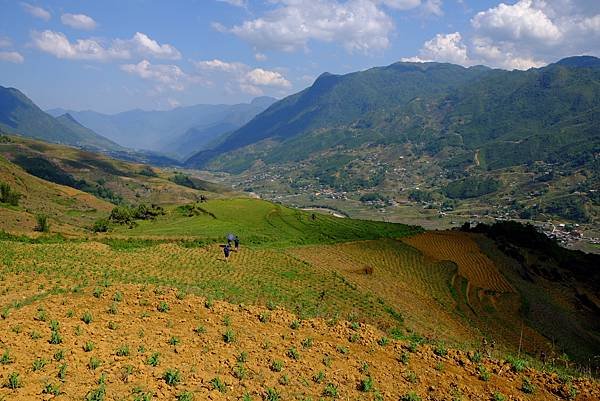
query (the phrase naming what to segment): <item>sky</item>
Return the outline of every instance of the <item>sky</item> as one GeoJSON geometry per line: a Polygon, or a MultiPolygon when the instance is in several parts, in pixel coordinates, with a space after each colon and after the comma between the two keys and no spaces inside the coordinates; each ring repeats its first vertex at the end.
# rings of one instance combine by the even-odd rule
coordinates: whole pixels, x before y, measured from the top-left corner
{"type": "Polygon", "coordinates": [[[584,54],[600,56],[600,0],[345,0],[32,0],[24,1],[0,0],[0,85],[18,88],[44,109],[57,108],[115,113],[132,109],[161,110],[201,103],[210,104],[246,102],[263,95],[281,98],[306,88],[323,72],[341,74],[402,61],[424,62],[429,61],[450,62],[468,67],[481,64],[496,68],[523,69],[542,66],[568,56],[584,54]]]}

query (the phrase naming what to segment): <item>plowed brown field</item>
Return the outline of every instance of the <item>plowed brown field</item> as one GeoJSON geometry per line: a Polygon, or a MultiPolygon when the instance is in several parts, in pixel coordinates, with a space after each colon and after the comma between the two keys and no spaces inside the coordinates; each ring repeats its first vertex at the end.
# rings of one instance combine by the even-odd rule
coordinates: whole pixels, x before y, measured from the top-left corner
{"type": "MultiPolygon", "coordinates": [[[[338,399],[347,400],[398,400],[412,392],[426,400],[492,400],[495,394],[504,395],[506,400],[561,400],[571,391],[576,400],[598,400],[600,388],[597,382],[581,379],[567,379],[526,368],[516,373],[506,362],[485,358],[480,362],[472,362],[464,351],[448,350],[446,355],[427,345],[411,348],[408,342],[390,340],[387,344],[381,341],[384,333],[368,325],[352,325],[346,322],[331,324],[319,319],[298,321],[296,316],[280,309],[271,310],[219,302],[207,306],[205,298],[177,295],[174,290],[150,286],[121,285],[104,288],[92,295],[92,289],[55,294],[20,305],[0,321],[0,353],[5,356],[0,361],[0,400],[33,400],[54,398],[48,391],[59,393],[58,400],[82,400],[100,394],[107,400],[173,400],[187,392],[193,393],[195,400],[280,400],[338,399]],[[168,369],[179,370],[179,380],[170,384],[164,379],[168,369]],[[52,324],[62,339],[59,344],[50,344],[52,324]],[[527,394],[523,391],[525,378],[530,382],[533,393],[527,394]],[[82,318],[87,312],[93,318],[86,324],[82,318]],[[489,380],[482,380],[481,371],[489,372],[489,380]],[[149,362],[157,352],[156,367],[149,362]],[[10,389],[9,378],[19,385],[10,389]],[[273,361],[280,361],[280,370],[273,361]],[[225,341],[228,330],[230,342],[225,341]],[[93,359],[99,363],[94,369],[93,359]]],[[[0,301],[3,306],[19,285],[21,276],[3,276],[4,289],[0,301]]],[[[41,280],[37,288],[49,285],[41,280]]]]}

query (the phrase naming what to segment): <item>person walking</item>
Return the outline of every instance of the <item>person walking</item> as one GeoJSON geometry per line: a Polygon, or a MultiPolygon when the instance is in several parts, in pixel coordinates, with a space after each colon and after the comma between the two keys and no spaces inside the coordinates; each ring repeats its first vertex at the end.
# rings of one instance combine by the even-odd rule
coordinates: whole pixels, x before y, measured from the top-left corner
{"type": "Polygon", "coordinates": [[[229,244],[228,244],[223,248],[225,259],[226,263],[227,262],[230,255],[231,249],[229,244]]]}
{"type": "Polygon", "coordinates": [[[239,249],[239,245],[240,241],[238,236],[236,236],[234,240],[235,249],[236,253],[239,249]]]}

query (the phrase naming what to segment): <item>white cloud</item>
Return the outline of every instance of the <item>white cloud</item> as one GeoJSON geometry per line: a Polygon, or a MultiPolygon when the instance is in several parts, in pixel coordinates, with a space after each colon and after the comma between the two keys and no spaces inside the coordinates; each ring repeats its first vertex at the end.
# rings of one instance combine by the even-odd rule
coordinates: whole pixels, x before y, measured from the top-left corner
{"type": "Polygon", "coordinates": [[[202,70],[207,70],[220,71],[230,73],[237,73],[242,72],[249,68],[245,64],[236,62],[231,63],[223,61],[218,59],[213,59],[215,60],[199,61],[194,63],[196,67],[202,70]]]}
{"type": "Polygon", "coordinates": [[[267,60],[267,56],[263,53],[256,53],[254,56],[257,61],[265,61],[267,60]]]}
{"type": "Polygon", "coordinates": [[[350,0],[343,2],[336,0],[270,0],[278,7],[263,16],[252,20],[248,20],[229,29],[220,24],[212,24],[215,29],[232,33],[246,41],[259,50],[272,49],[287,51],[293,51],[301,49],[307,49],[309,41],[333,42],[340,43],[350,52],[370,52],[384,49],[389,46],[389,36],[394,28],[392,19],[378,7],[378,3],[371,0],[350,0]]]}
{"type": "Polygon", "coordinates": [[[467,52],[467,47],[463,42],[461,34],[458,32],[447,34],[438,34],[432,39],[424,43],[424,44],[419,53],[419,56],[408,58],[404,58],[403,61],[420,62],[427,62],[431,61],[442,62],[446,62],[463,65],[467,65],[471,64],[467,52]]]}
{"type": "Polygon", "coordinates": [[[246,0],[218,0],[216,1],[223,2],[224,2],[237,7],[246,7],[247,5],[247,4],[246,0]]]}
{"type": "Polygon", "coordinates": [[[65,25],[69,26],[75,29],[88,30],[94,30],[97,26],[96,21],[92,18],[84,14],[74,14],[66,13],[61,16],[61,22],[65,25]]]}
{"type": "Polygon", "coordinates": [[[49,30],[41,32],[35,31],[31,34],[33,46],[58,58],[78,60],[86,60],[107,61],[115,59],[129,59],[135,55],[139,55],[145,57],[153,57],[159,59],[181,59],[181,54],[177,49],[170,45],[166,44],[162,45],[142,33],[138,32],[130,39],[126,40],[118,39],[113,40],[111,44],[107,45],[101,41],[96,39],[79,39],[72,43],[63,33],[49,30]]]}
{"type": "Polygon", "coordinates": [[[246,74],[247,79],[252,85],[259,86],[271,86],[285,88],[291,88],[291,83],[286,79],[278,72],[265,70],[260,68],[256,68],[246,74]]]}
{"type": "Polygon", "coordinates": [[[136,64],[129,64],[121,65],[121,70],[130,74],[136,75],[141,78],[156,83],[156,91],[163,91],[164,89],[168,89],[176,91],[183,91],[187,83],[193,81],[193,78],[180,69],[182,68],[175,65],[163,64],[152,64],[147,60],[143,60],[136,64]]]}
{"type": "Polygon", "coordinates": [[[160,44],[143,33],[136,32],[132,39],[123,41],[121,40],[116,40],[117,46],[119,46],[130,49],[138,54],[163,59],[167,59],[176,60],[181,59],[181,53],[174,47],[168,44],[160,44]]]}
{"type": "Polygon", "coordinates": [[[4,61],[13,63],[18,64],[20,64],[24,62],[24,58],[19,52],[13,51],[0,51],[0,61],[4,61]]]}
{"type": "Polygon", "coordinates": [[[228,62],[217,59],[214,60],[200,61],[193,63],[202,73],[215,74],[220,74],[225,81],[230,92],[235,92],[236,88],[247,94],[255,96],[264,94],[264,90],[289,90],[292,86],[291,82],[283,76],[280,72],[251,67],[243,63],[237,62],[228,62]]]}
{"type": "Polygon", "coordinates": [[[425,12],[425,13],[430,14],[437,16],[442,16],[444,13],[442,9],[442,0],[428,0],[423,4],[423,8],[425,12]]]}
{"type": "Polygon", "coordinates": [[[2,36],[0,36],[0,48],[7,48],[12,46],[12,42],[10,38],[2,36]]]}
{"type": "Polygon", "coordinates": [[[40,7],[31,5],[31,4],[24,2],[20,2],[21,6],[23,7],[25,11],[34,17],[47,21],[51,19],[51,13],[46,10],[40,7]]]}
{"type": "Polygon", "coordinates": [[[31,35],[34,47],[38,49],[62,59],[91,60],[106,61],[112,59],[126,59],[130,57],[130,53],[124,49],[117,49],[113,47],[107,48],[99,41],[92,39],[79,39],[72,43],[63,33],[47,30],[42,32],[33,31],[31,35]]]}
{"type": "Polygon", "coordinates": [[[399,10],[406,10],[413,9],[421,5],[421,0],[381,0],[381,3],[387,6],[388,7],[399,10]]]}
{"type": "Polygon", "coordinates": [[[512,4],[501,3],[496,6],[477,13],[471,20],[471,30],[464,35],[458,33],[447,35],[440,34],[424,44],[417,56],[404,60],[419,61],[431,60],[456,62],[463,65],[484,64],[489,66],[510,69],[527,69],[533,67],[538,67],[568,56],[584,54],[600,56],[600,1],[592,0],[519,0],[512,4]],[[460,34],[459,38],[450,36],[460,34]]]}
{"type": "Polygon", "coordinates": [[[479,12],[472,20],[472,24],[475,29],[482,34],[504,40],[535,40],[541,43],[549,41],[554,42],[560,40],[562,36],[562,32],[544,12],[544,11],[535,7],[532,0],[523,0],[513,5],[507,5],[502,3],[497,6],[486,11],[479,12]]]}

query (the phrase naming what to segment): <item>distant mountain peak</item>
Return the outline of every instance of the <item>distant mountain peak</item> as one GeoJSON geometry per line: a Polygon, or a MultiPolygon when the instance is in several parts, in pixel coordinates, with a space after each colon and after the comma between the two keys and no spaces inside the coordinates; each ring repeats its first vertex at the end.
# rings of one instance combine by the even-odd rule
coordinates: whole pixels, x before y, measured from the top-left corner
{"type": "Polygon", "coordinates": [[[82,126],[82,124],[77,121],[71,114],[67,112],[67,113],[62,114],[59,118],[68,120],[78,125],[82,126]]]}
{"type": "Polygon", "coordinates": [[[581,56],[574,56],[565,58],[555,63],[557,65],[572,67],[586,68],[593,67],[600,67],[600,58],[592,56],[583,55],[581,56]]]}

